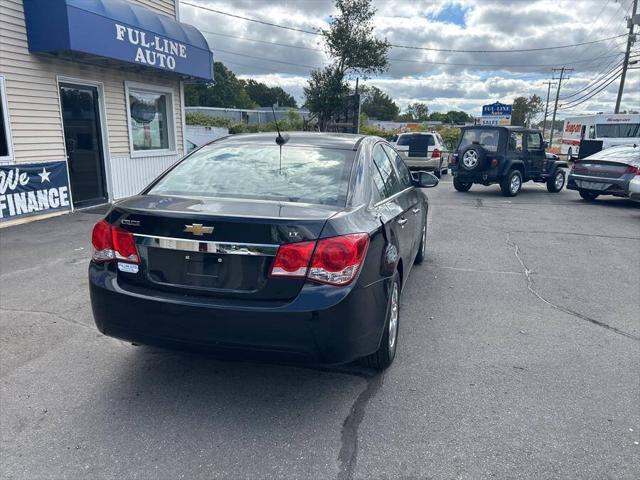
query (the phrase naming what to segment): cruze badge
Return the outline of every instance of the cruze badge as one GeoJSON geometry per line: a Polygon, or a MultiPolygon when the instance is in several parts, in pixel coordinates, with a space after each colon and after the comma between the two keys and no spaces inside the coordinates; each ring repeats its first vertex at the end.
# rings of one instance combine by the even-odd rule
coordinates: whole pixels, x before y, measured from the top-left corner
{"type": "Polygon", "coordinates": [[[211,234],[215,227],[205,226],[202,224],[197,224],[195,223],[190,225],[185,225],[184,232],[191,233],[197,236],[201,236],[204,234],[211,234]]]}

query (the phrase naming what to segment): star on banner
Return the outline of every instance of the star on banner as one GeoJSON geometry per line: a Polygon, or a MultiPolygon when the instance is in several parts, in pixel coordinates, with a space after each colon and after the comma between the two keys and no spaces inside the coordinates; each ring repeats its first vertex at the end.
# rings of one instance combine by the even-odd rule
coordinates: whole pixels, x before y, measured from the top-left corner
{"type": "Polygon", "coordinates": [[[41,183],[48,182],[50,182],[50,178],[49,177],[51,173],[46,170],[47,169],[43,167],[43,169],[41,173],[38,173],[41,179],[41,183]]]}

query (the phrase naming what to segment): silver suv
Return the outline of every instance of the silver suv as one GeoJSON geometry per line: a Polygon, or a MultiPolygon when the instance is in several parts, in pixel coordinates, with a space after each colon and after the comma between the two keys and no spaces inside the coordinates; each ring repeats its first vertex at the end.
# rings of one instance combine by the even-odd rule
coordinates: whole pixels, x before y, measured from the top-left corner
{"type": "Polygon", "coordinates": [[[410,169],[427,170],[433,171],[438,178],[443,174],[447,173],[448,158],[442,137],[436,132],[411,132],[409,133],[403,133],[398,136],[394,146],[410,169]]]}

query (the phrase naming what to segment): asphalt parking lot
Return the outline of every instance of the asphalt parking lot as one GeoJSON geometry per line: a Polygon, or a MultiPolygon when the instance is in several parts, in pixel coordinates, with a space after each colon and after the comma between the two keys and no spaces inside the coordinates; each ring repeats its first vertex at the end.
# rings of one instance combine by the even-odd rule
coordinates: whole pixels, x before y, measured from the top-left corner
{"type": "Polygon", "coordinates": [[[1,477],[9,479],[168,478],[471,479],[487,478],[638,479],[640,471],[640,207],[622,199],[606,198],[589,205],[572,192],[548,194],[544,188],[527,182],[518,198],[505,199],[497,186],[477,187],[465,194],[455,192],[448,177],[429,193],[431,208],[428,261],[413,270],[402,297],[399,349],[395,364],[382,376],[354,365],[323,369],[217,360],[207,356],[135,346],[102,336],[94,327],[89,305],[86,274],[90,230],[97,214],[79,213],[0,230],[0,361],[1,477]]]}

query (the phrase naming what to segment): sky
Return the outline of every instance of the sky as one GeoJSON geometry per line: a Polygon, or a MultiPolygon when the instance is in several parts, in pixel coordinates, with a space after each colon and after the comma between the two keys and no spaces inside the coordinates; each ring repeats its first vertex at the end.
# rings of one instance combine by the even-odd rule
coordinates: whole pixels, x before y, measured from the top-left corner
{"type": "MultiPolygon", "coordinates": [[[[547,83],[555,76],[551,68],[572,68],[560,91],[558,118],[586,113],[613,112],[620,79],[614,79],[620,67],[626,45],[626,16],[630,15],[632,0],[462,0],[372,0],[376,11],[373,34],[396,45],[456,50],[485,50],[483,53],[434,51],[393,47],[389,51],[390,69],[385,73],[366,80],[366,84],[377,86],[390,95],[403,110],[411,102],[425,102],[431,111],[463,110],[473,115],[481,115],[481,105],[496,102],[511,103],[515,97],[537,94],[546,101],[547,83]],[[619,36],[619,37],[587,45],[537,51],[499,53],[494,50],[534,49],[588,42],[619,36]],[[590,99],[590,93],[603,88],[590,99]]],[[[248,21],[190,5],[194,4],[239,16],[308,31],[326,28],[335,9],[333,0],[180,0],[180,21],[194,25],[205,35],[217,61],[221,61],[241,78],[250,78],[285,89],[301,104],[304,100],[303,89],[311,70],[331,63],[320,36],[248,21]]],[[[627,74],[621,110],[640,110],[640,61],[627,74]]],[[[640,57],[640,38],[632,49],[640,57]]],[[[550,94],[554,100],[555,86],[550,94]]]]}

